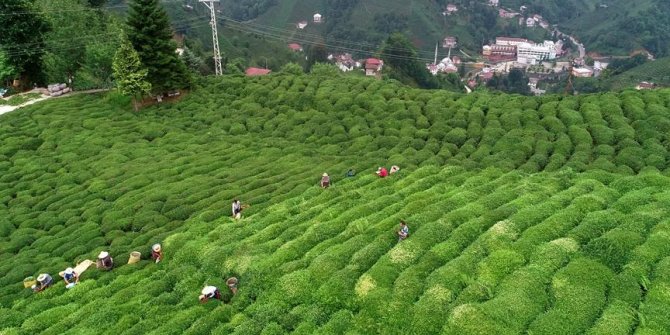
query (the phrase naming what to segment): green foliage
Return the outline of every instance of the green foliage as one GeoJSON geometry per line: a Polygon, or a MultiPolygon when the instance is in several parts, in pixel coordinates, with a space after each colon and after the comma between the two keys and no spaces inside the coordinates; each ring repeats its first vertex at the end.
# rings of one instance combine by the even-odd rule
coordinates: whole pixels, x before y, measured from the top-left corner
{"type": "Polygon", "coordinates": [[[670,228],[665,215],[670,199],[666,143],[666,90],[563,98],[511,96],[479,92],[463,95],[441,91],[425,91],[363,77],[318,75],[333,68],[316,64],[312,74],[279,73],[265,77],[222,76],[203,80],[203,86],[174,104],[149,107],[140,115],[123,109],[129,100],[115,92],[102,97],[81,95],[42,102],[0,117],[0,323],[5,333],[95,333],[102,329],[112,333],[193,334],[440,334],[590,334],[667,333],[667,296],[670,258],[670,228]],[[66,289],[56,273],[83,260],[92,259],[104,249],[113,255],[116,267],[110,272],[88,268],[75,288],[66,289]],[[22,279],[44,272],[54,275],[56,285],[36,295],[22,286],[22,279]],[[204,284],[220,287],[224,300],[199,304],[197,298],[204,284]],[[401,171],[381,180],[373,173],[377,166],[400,165],[401,171]],[[240,220],[230,219],[230,202],[237,197],[246,205],[240,220]],[[161,242],[165,258],[158,264],[150,260],[150,246],[161,242]],[[398,219],[409,222],[410,237],[397,241],[398,219]],[[234,297],[224,282],[233,275],[239,279],[239,290],[234,297]],[[323,172],[330,173],[332,185],[326,190],[316,186],[323,172]],[[126,265],[131,250],[143,253],[139,263],[126,265]],[[358,171],[355,177],[344,177],[350,167],[358,171]]]}
{"type": "MultiPolygon", "coordinates": [[[[135,102],[139,96],[140,100],[142,96],[149,93],[151,89],[151,84],[145,80],[147,76],[147,69],[143,68],[137,53],[129,41],[124,37],[119,48],[116,52],[113,65],[117,87],[122,94],[131,96],[135,102]]],[[[134,103],[134,109],[138,110],[137,105],[134,103]]]]}
{"type": "MultiPolygon", "coordinates": [[[[51,28],[48,23],[32,1],[26,0],[19,0],[15,1],[4,1],[0,2],[0,12],[4,14],[0,16],[0,27],[4,27],[3,33],[0,36],[0,47],[4,52],[7,59],[7,63],[13,70],[13,74],[20,76],[27,76],[28,80],[36,82],[42,80],[42,58],[45,52],[45,35],[51,28]]],[[[30,83],[24,83],[25,86],[30,83]]]]}
{"type": "Polygon", "coordinates": [[[16,72],[16,70],[14,66],[10,63],[9,64],[9,59],[5,51],[1,49],[0,50],[0,82],[3,82],[14,77],[16,72]]]}
{"type": "Polygon", "coordinates": [[[176,46],[172,39],[172,32],[167,14],[157,0],[135,0],[130,3],[130,9],[127,19],[128,29],[127,34],[143,65],[148,71],[147,78],[152,90],[157,93],[162,94],[172,90],[190,87],[191,81],[186,66],[175,52],[176,46]]]}

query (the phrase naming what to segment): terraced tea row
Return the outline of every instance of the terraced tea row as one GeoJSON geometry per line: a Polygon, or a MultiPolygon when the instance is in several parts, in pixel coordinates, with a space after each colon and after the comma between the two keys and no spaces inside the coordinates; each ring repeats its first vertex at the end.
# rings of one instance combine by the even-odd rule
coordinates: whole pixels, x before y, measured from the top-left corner
{"type": "Polygon", "coordinates": [[[477,93],[467,96],[416,90],[367,79],[273,76],[255,79],[227,78],[198,89],[178,104],[153,107],[136,115],[124,110],[126,101],[115,96],[67,98],[35,105],[0,118],[0,332],[10,334],[58,333],[173,334],[441,334],[670,334],[667,318],[670,252],[667,134],[669,91],[633,92],[595,96],[530,98],[477,93]],[[87,270],[78,286],[68,290],[60,283],[36,295],[22,288],[22,278],[46,271],[53,274],[78,261],[95,256],[101,250],[110,250],[118,266],[111,272],[87,270]],[[197,296],[205,283],[223,287],[229,275],[241,279],[238,295],[224,294],[225,303],[197,304],[197,296]],[[131,250],[146,252],[160,240],[167,258],[158,265],[146,260],[134,265],[121,265],[131,250]],[[235,197],[250,205],[241,221],[230,220],[230,203],[235,197]],[[401,171],[384,180],[372,175],[377,165],[400,164],[401,171]],[[400,218],[410,223],[410,237],[398,244],[395,232],[400,218]],[[323,171],[330,172],[334,186],[324,190],[316,185],[323,171]],[[351,166],[359,172],[353,179],[343,175],[351,166]]]}

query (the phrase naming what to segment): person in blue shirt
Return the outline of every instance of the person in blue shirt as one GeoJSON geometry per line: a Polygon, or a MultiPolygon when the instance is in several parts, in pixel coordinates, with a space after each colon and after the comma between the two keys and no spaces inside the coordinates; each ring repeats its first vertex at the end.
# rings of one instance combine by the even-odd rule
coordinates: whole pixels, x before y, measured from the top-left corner
{"type": "Polygon", "coordinates": [[[75,272],[73,268],[69,267],[64,271],[63,270],[62,276],[66,284],[66,285],[75,284],[79,282],[79,275],[75,272]]]}
{"type": "Polygon", "coordinates": [[[33,291],[36,292],[40,292],[49,287],[53,284],[53,279],[49,274],[43,273],[44,274],[40,274],[37,278],[37,282],[36,284],[32,286],[33,291]]]}
{"type": "Polygon", "coordinates": [[[406,223],[407,222],[405,222],[401,220],[400,223],[400,228],[401,228],[397,233],[399,237],[399,242],[407,238],[409,234],[409,229],[406,223]]]}

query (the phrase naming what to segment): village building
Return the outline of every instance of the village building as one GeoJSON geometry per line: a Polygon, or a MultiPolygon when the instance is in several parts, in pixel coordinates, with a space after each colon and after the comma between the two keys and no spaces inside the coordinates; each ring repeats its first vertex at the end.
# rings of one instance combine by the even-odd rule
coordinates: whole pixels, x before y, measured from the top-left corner
{"type": "Polygon", "coordinates": [[[457,41],[456,37],[450,36],[448,36],[444,38],[443,43],[443,48],[455,48],[457,45],[457,41]]]}
{"type": "Polygon", "coordinates": [[[516,59],[517,47],[514,45],[499,45],[496,44],[492,45],[487,45],[483,46],[482,55],[490,61],[494,62],[507,61],[511,61],[516,59]]]}
{"type": "Polygon", "coordinates": [[[313,15],[313,22],[316,23],[322,23],[323,21],[322,15],[318,13],[317,13],[313,15]]]}
{"type": "Polygon", "coordinates": [[[483,68],[479,75],[479,78],[484,81],[488,81],[492,79],[495,73],[493,69],[491,68],[483,68]]]}
{"type": "Polygon", "coordinates": [[[383,65],[383,61],[379,59],[373,58],[368,58],[365,62],[365,75],[368,76],[379,76],[381,73],[383,65]]]}
{"type": "Polygon", "coordinates": [[[499,0],[489,0],[489,3],[488,1],[489,6],[493,6],[495,7],[499,6],[499,0]]]}
{"type": "Polygon", "coordinates": [[[527,18],[525,22],[526,22],[526,26],[529,27],[535,27],[536,22],[534,18],[527,18]]]}
{"type": "Polygon", "coordinates": [[[572,75],[576,77],[592,77],[593,73],[594,72],[590,69],[586,68],[581,68],[573,67],[572,70],[572,75]]]}
{"type": "Polygon", "coordinates": [[[501,8],[498,10],[499,16],[499,17],[504,18],[513,18],[520,15],[520,14],[516,12],[510,11],[501,8]]]}
{"type": "Polygon", "coordinates": [[[334,60],[336,65],[340,70],[344,72],[348,72],[351,71],[360,66],[360,63],[356,62],[353,58],[351,54],[347,53],[344,54],[334,56],[330,54],[329,58],[334,60]]]}
{"type": "Polygon", "coordinates": [[[306,21],[302,21],[297,23],[297,28],[300,29],[304,29],[308,24],[308,22],[306,21]]]}
{"type": "Polygon", "coordinates": [[[262,76],[271,73],[271,70],[267,69],[252,67],[250,67],[245,70],[245,75],[250,77],[255,76],[262,76]]]}
{"type": "Polygon", "coordinates": [[[431,74],[436,75],[439,73],[446,73],[446,74],[458,72],[458,68],[451,57],[447,57],[443,59],[437,64],[427,64],[427,68],[431,74]]]}
{"type": "Polygon", "coordinates": [[[496,37],[496,45],[507,46],[516,46],[522,43],[526,43],[530,42],[528,40],[524,38],[504,37],[496,37]]]}
{"type": "Polygon", "coordinates": [[[290,49],[295,52],[302,52],[303,50],[302,46],[299,44],[295,43],[292,43],[288,44],[289,49],[290,49]]]}
{"type": "Polygon", "coordinates": [[[644,81],[642,82],[640,82],[636,87],[637,90],[652,89],[653,89],[657,86],[653,83],[644,81]]]}
{"type": "Polygon", "coordinates": [[[458,7],[454,4],[448,4],[446,8],[446,14],[449,15],[456,13],[458,11],[458,7]]]}
{"type": "Polygon", "coordinates": [[[545,40],[542,44],[526,43],[520,43],[517,47],[517,62],[524,64],[535,65],[539,61],[547,60],[551,60],[556,58],[556,49],[555,44],[551,41],[545,40]]]}

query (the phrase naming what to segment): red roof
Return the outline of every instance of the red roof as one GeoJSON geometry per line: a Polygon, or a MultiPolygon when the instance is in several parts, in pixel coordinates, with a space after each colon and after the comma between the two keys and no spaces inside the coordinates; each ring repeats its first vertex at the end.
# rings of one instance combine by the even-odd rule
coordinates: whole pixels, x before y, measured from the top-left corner
{"type": "Polygon", "coordinates": [[[377,65],[381,64],[382,61],[379,59],[373,58],[369,58],[366,60],[366,64],[373,65],[377,65]]]}
{"type": "Polygon", "coordinates": [[[295,43],[290,43],[292,44],[288,44],[288,47],[294,51],[301,51],[302,49],[302,48],[299,44],[295,43]]]}
{"type": "Polygon", "coordinates": [[[246,69],[245,74],[248,76],[260,76],[269,74],[271,71],[272,70],[259,68],[251,67],[246,69]]]}

